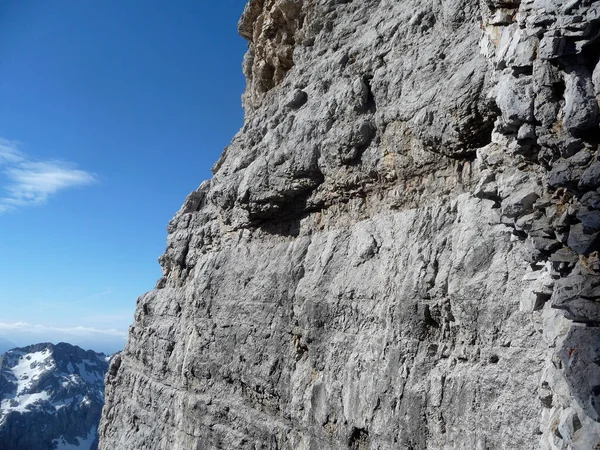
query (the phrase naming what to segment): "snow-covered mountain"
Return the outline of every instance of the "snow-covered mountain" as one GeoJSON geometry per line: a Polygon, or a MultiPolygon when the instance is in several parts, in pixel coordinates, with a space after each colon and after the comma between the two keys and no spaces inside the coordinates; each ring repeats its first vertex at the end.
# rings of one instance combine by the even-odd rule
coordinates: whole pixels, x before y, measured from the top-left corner
{"type": "Polygon", "coordinates": [[[97,446],[97,429],[104,400],[104,376],[108,367],[108,356],[65,343],[56,344],[44,343],[10,350],[0,357],[0,450],[95,450],[97,446]]]}

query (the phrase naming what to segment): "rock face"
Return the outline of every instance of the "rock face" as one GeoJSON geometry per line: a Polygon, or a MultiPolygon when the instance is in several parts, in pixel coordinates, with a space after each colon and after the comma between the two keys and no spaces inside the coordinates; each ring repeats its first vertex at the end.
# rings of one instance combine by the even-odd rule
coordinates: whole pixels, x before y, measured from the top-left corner
{"type": "Polygon", "coordinates": [[[240,33],[251,42],[243,65],[248,82],[245,95],[246,123],[214,167],[214,177],[192,192],[169,226],[168,248],[161,258],[164,274],[153,291],[140,297],[126,349],[110,366],[100,434],[100,449],[548,449],[600,449],[600,216],[600,184],[598,106],[600,91],[600,3],[587,0],[433,0],[250,0],[240,22],[240,33]]]}
{"type": "Polygon", "coordinates": [[[0,358],[0,449],[7,450],[92,450],[97,448],[97,428],[104,399],[104,377],[108,367],[107,359],[105,355],[63,343],[56,345],[46,343],[10,350],[0,358]]]}

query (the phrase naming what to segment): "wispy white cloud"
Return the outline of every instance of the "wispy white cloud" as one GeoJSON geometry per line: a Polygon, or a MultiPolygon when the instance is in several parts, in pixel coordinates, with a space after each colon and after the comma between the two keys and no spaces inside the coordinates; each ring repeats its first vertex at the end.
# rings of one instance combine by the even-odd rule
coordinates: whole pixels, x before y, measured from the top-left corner
{"type": "Polygon", "coordinates": [[[96,299],[98,298],[107,296],[112,294],[113,293],[111,289],[107,289],[107,290],[91,295],[86,299],[89,300],[96,299]]]}
{"type": "Polygon", "coordinates": [[[100,329],[96,328],[79,326],[73,327],[56,327],[37,324],[31,324],[26,322],[4,323],[0,322],[0,335],[5,335],[9,333],[24,332],[35,334],[42,334],[55,333],[63,335],[68,335],[86,337],[104,336],[105,337],[117,338],[125,340],[127,337],[127,332],[125,331],[114,329],[100,329]]]}
{"type": "Polygon", "coordinates": [[[17,163],[25,159],[23,154],[18,150],[18,144],[17,142],[5,140],[0,138],[0,164],[17,163]]]}
{"type": "Polygon", "coordinates": [[[84,186],[94,183],[97,179],[92,173],[77,168],[72,164],[58,160],[37,161],[30,158],[18,148],[20,144],[0,138],[0,167],[4,176],[1,182],[0,188],[4,191],[0,198],[0,213],[15,209],[20,207],[44,203],[49,197],[59,192],[70,188],[84,186]]]}
{"type": "Polygon", "coordinates": [[[121,350],[124,346],[127,339],[127,331],[112,328],[106,329],[91,327],[79,326],[71,327],[51,326],[21,322],[13,323],[0,323],[0,341],[3,339],[10,341],[16,347],[20,347],[43,342],[67,342],[88,349],[110,353],[121,350]]]}

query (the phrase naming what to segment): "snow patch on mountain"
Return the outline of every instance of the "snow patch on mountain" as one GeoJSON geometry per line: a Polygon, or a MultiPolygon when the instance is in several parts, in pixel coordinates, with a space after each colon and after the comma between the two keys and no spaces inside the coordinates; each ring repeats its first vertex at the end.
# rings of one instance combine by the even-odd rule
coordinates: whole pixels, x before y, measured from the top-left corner
{"type": "Polygon", "coordinates": [[[14,377],[17,381],[17,395],[19,395],[30,389],[32,382],[37,381],[44,372],[51,370],[55,367],[54,361],[50,360],[51,355],[50,351],[47,349],[43,351],[28,354],[24,354],[21,352],[15,352],[15,356],[20,354],[17,365],[11,369],[14,377]]]}
{"type": "Polygon", "coordinates": [[[48,401],[50,397],[48,392],[41,392],[39,393],[18,395],[10,399],[2,400],[0,408],[0,424],[5,417],[5,416],[14,411],[19,412],[25,412],[35,406],[44,404],[44,402],[48,401]]]}
{"type": "Polygon", "coordinates": [[[0,450],[24,450],[57,447],[61,449],[95,450],[97,446],[97,428],[104,399],[104,378],[108,365],[106,355],[85,350],[69,344],[39,344],[28,347],[10,350],[0,358],[0,450]]]}

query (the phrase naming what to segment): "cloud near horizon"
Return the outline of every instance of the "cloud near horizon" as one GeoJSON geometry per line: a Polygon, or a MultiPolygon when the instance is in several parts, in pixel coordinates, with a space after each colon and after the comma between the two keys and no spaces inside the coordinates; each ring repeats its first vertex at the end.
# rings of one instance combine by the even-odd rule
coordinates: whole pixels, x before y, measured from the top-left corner
{"type": "Polygon", "coordinates": [[[102,329],[90,327],[77,326],[73,327],[60,327],[35,324],[24,322],[6,323],[0,322],[0,339],[4,338],[19,347],[45,342],[67,342],[85,348],[90,348],[96,351],[103,351],[109,353],[121,350],[127,340],[128,332],[123,330],[113,329],[102,329]]]}
{"type": "Polygon", "coordinates": [[[5,335],[10,332],[27,332],[37,334],[54,333],[58,333],[70,335],[87,336],[91,336],[100,335],[108,337],[123,339],[127,339],[128,332],[115,329],[100,329],[96,328],[79,326],[73,327],[57,327],[35,324],[31,324],[26,322],[4,323],[0,322],[0,335],[6,336],[5,335]]]}
{"type": "Polygon", "coordinates": [[[4,190],[0,197],[0,214],[21,207],[44,203],[50,196],[60,191],[70,188],[88,185],[97,181],[96,176],[89,172],[78,169],[72,164],[67,162],[54,160],[42,161],[36,161],[30,158],[19,149],[18,143],[0,138],[0,169],[4,176],[0,185],[0,189],[4,190]]]}

